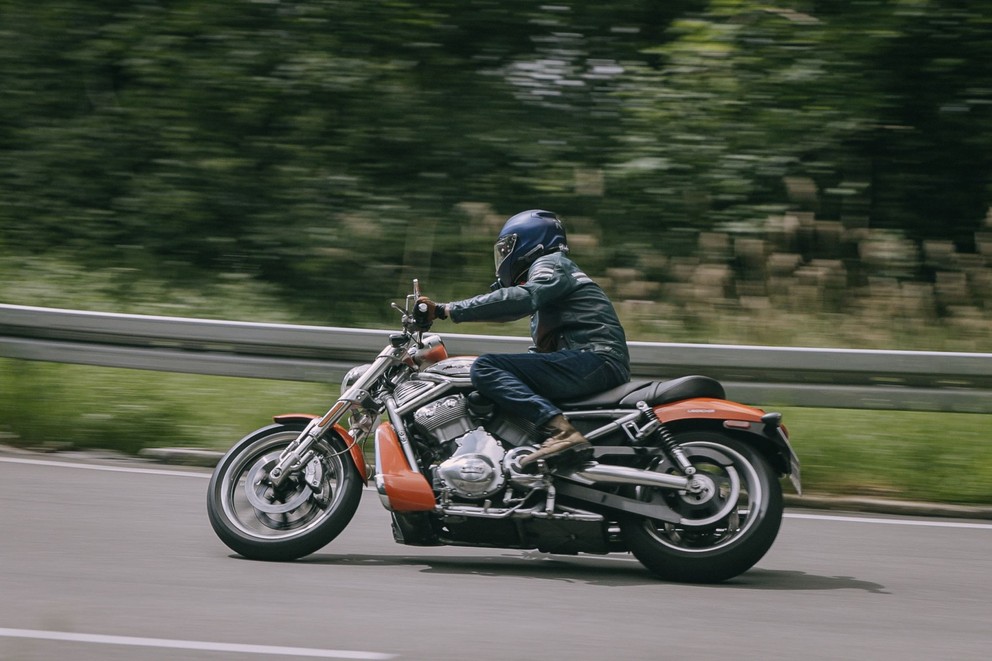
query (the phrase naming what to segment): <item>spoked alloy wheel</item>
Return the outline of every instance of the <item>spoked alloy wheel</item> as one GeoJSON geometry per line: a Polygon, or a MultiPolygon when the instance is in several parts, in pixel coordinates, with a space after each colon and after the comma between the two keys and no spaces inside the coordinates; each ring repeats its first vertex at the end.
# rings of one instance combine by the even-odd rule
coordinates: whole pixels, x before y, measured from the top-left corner
{"type": "Polygon", "coordinates": [[[292,474],[277,489],[265,479],[269,471],[278,462],[280,454],[304,430],[302,425],[270,425],[251,434],[234,446],[219,463],[211,479],[208,492],[208,513],[213,528],[223,542],[236,552],[248,558],[266,560],[291,560],[314,552],[333,540],[350,521],[356,510],[361,496],[361,480],[342,440],[331,435],[315,444],[316,455],[308,464],[292,474]]]}
{"type": "MultiPolygon", "coordinates": [[[[767,462],[756,450],[723,434],[707,432],[691,432],[675,436],[694,467],[703,489],[695,493],[640,487],[634,489],[634,496],[645,502],[659,502],[680,516],[680,522],[674,523],[631,515],[621,522],[624,537],[632,553],[652,572],[667,580],[710,583],[722,581],[743,573],[764,556],[778,534],[783,510],[781,486],[767,462]]],[[[672,471],[671,465],[663,464],[658,470],[672,471]]]]}

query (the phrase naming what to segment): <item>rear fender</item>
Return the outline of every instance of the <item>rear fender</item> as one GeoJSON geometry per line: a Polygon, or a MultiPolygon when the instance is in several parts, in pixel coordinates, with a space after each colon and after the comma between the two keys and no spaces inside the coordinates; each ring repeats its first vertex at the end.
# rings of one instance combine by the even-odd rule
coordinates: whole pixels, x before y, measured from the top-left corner
{"type": "MultiPolygon", "coordinates": [[[[339,425],[334,425],[334,430],[341,438],[347,447],[352,461],[358,472],[363,484],[368,485],[368,469],[361,446],[354,441],[349,432],[339,425]]],[[[313,420],[321,416],[303,413],[290,413],[274,416],[273,419],[277,424],[288,424],[300,422],[308,424],[313,420]]]]}
{"type": "Polygon", "coordinates": [[[733,420],[755,422],[760,422],[765,413],[763,410],[726,400],[707,398],[694,398],[661,405],[654,407],[654,411],[661,422],[666,423],[689,419],[726,420],[733,420]]]}
{"type": "Polygon", "coordinates": [[[764,410],[726,400],[707,398],[695,398],[657,406],[653,409],[659,420],[673,431],[696,429],[721,429],[760,451],[779,474],[789,476],[797,491],[801,494],[800,464],[789,442],[786,430],[780,423],[780,414],[766,414],[764,410]]]}
{"type": "Polygon", "coordinates": [[[382,422],[376,430],[375,443],[376,467],[375,484],[383,505],[389,510],[395,512],[407,512],[432,511],[435,507],[435,499],[431,486],[420,472],[410,467],[393,425],[388,422],[382,422]]]}

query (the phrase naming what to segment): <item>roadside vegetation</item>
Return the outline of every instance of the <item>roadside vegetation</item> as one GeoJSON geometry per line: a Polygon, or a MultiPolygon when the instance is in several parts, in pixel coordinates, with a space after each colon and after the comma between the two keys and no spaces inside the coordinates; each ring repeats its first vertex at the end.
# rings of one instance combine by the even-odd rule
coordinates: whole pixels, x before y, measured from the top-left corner
{"type": "MultiPolygon", "coordinates": [[[[323,413],[338,394],[338,385],[206,376],[0,359],[0,444],[51,452],[80,449],[111,450],[133,455],[146,448],[183,447],[223,451],[249,431],[270,422],[273,414],[292,412],[323,413]]],[[[992,426],[989,415],[891,411],[781,408],[803,466],[804,485],[810,493],[869,496],[954,503],[992,503],[992,426]]],[[[165,278],[135,277],[135,272],[121,269],[83,270],[69,261],[47,257],[30,260],[0,257],[0,300],[8,303],[166,315],[298,323],[301,313],[268,289],[250,281],[220,277],[183,286],[165,278]]],[[[714,325],[685,324],[685,331],[666,338],[653,326],[636,317],[625,319],[635,338],[656,341],[732,341],[743,326],[731,318],[715,318],[714,325]]],[[[919,346],[936,343],[934,330],[921,323],[891,331],[915,336],[919,346]]],[[[509,326],[471,327],[473,331],[526,335],[527,327],[518,322],[509,326]]],[[[776,333],[773,326],[748,339],[787,344],[788,337],[776,333]]],[[[823,340],[829,340],[827,319],[820,319],[823,340]]]]}
{"type": "MultiPolygon", "coordinates": [[[[166,373],[0,359],[0,443],[49,452],[83,449],[113,450],[132,455],[145,448],[178,447],[224,451],[251,430],[269,423],[273,414],[292,412],[324,413],[338,394],[337,384],[317,384],[166,373]]],[[[808,493],[878,497],[953,503],[992,503],[992,454],[989,449],[989,415],[887,411],[783,408],[784,416],[802,465],[804,485],[808,493]]]]}
{"type": "MultiPolygon", "coordinates": [[[[604,3],[469,0],[180,3],[53,1],[4,5],[0,50],[0,302],[129,313],[392,329],[396,318],[386,303],[401,297],[415,276],[435,300],[453,300],[484,292],[492,278],[491,241],[506,217],[525,208],[548,207],[564,216],[576,260],[614,299],[631,340],[977,352],[992,352],[992,22],[981,9],[955,0],[856,2],[722,0],[604,3]]],[[[6,443],[49,448],[90,447],[135,452],[143,447],[186,445],[219,449],[281,409],[323,409],[337,386],[223,379],[1,360],[0,433],[6,443]]],[[[811,490],[992,503],[990,416],[810,409],[787,412],[811,490]]],[[[458,329],[465,332],[527,334],[526,321],[458,329]]]]}

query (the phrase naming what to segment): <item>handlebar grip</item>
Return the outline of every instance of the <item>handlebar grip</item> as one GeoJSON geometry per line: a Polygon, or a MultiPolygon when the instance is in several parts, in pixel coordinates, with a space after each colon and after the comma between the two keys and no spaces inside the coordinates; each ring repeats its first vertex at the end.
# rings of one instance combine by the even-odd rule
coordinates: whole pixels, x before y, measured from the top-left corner
{"type": "Polygon", "coordinates": [[[414,307],[413,314],[414,320],[420,329],[425,329],[430,327],[430,319],[428,318],[429,310],[428,304],[424,302],[419,302],[414,307]]]}

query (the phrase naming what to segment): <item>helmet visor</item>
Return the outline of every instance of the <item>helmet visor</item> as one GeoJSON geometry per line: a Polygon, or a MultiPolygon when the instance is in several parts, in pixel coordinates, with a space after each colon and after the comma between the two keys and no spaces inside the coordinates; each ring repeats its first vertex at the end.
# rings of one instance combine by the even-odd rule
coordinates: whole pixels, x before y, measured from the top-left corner
{"type": "Polygon", "coordinates": [[[494,249],[494,258],[496,271],[498,275],[500,267],[507,257],[513,253],[517,243],[518,235],[514,233],[499,238],[495,244],[494,249]]]}

